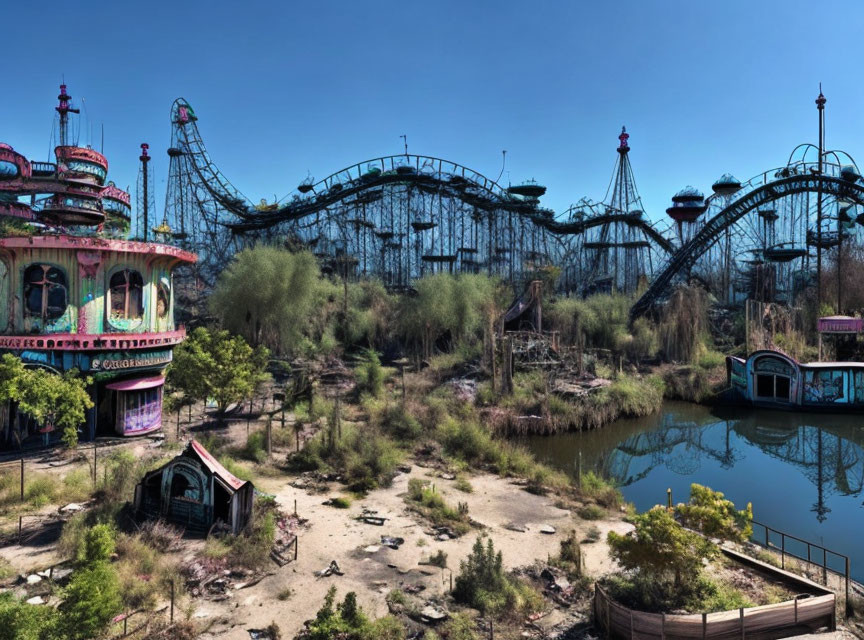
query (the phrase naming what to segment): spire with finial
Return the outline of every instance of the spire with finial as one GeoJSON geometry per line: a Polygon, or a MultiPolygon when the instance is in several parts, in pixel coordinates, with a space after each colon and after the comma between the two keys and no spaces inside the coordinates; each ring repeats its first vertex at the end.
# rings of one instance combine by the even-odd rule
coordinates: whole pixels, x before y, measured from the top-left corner
{"type": "Polygon", "coordinates": [[[626,132],[626,127],[622,125],[622,133],[618,136],[619,142],[618,152],[624,154],[628,153],[630,149],[628,144],[629,136],[626,132]]]}
{"type": "Polygon", "coordinates": [[[826,99],[822,92],[821,81],[819,84],[819,94],[816,100],[817,108],[819,110],[823,110],[827,100],[826,99]]]}

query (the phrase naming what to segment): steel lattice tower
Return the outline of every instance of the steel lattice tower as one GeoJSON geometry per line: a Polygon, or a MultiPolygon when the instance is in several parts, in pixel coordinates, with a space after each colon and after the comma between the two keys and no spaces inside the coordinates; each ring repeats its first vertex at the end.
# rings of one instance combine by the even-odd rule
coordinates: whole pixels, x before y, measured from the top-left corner
{"type": "Polygon", "coordinates": [[[154,182],[149,165],[151,158],[148,152],[149,146],[146,142],[140,145],[141,150],[139,170],[136,187],[136,219],[134,235],[137,239],[147,240],[149,236],[148,224],[155,213],[155,205],[154,182]]]}

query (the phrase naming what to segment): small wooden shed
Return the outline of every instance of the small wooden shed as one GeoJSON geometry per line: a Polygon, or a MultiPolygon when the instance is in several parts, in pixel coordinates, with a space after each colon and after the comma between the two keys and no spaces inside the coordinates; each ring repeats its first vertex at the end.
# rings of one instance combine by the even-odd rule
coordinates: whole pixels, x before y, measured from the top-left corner
{"type": "Polygon", "coordinates": [[[159,468],[146,474],[135,488],[135,511],[147,518],[161,518],[183,527],[188,531],[206,533],[220,520],[232,533],[238,533],[245,528],[251,519],[254,487],[251,482],[240,480],[226,469],[196,440],[191,440],[180,455],[159,468]]]}

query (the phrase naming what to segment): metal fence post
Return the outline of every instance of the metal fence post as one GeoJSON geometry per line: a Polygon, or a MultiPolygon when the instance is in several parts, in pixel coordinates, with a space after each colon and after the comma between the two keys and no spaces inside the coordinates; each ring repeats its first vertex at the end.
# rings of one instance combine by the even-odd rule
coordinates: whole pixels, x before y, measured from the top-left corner
{"type": "Polygon", "coordinates": [[[744,609],[742,606],[739,610],[740,627],[741,635],[742,640],[745,638],[745,632],[744,613],[744,609]]]}
{"type": "Polygon", "coordinates": [[[666,615],[665,613],[661,613],[661,640],[665,640],[665,625],[666,615]]]}
{"type": "Polygon", "coordinates": [[[174,614],[175,592],[175,586],[173,578],[170,583],[171,585],[171,593],[170,616],[170,621],[173,625],[174,618],[174,614]]]}
{"type": "Polygon", "coordinates": [[[785,569],[785,534],[781,533],[781,569],[785,569]]]}
{"type": "Polygon", "coordinates": [[[707,613],[702,612],[702,636],[703,640],[705,640],[707,636],[707,613]]]}

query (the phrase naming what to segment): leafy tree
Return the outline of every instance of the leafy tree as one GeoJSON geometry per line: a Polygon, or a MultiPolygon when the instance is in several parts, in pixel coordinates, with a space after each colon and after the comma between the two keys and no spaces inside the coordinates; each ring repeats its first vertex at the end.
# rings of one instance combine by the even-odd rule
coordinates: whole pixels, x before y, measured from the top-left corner
{"type": "MultiPolygon", "coordinates": [[[[17,384],[7,383],[7,389],[13,389],[19,410],[29,415],[40,424],[60,427],[63,431],[62,439],[71,449],[78,444],[78,427],[86,420],[86,410],[93,407],[93,403],[88,394],[86,387],[92,383],[92,378],[80,378],[74,369],[59,375],[42,368],[31,368],[23,367],[18,374],[17,384]]],[[[7,373],[10,369],[4,364],[7,373]]]]}
{"type": "MultiPolygon", "coordinates": [[[[259,246],[239,253],[221,275],[211,300],[211,307],[226,328],[245,337],[253,345],[266,345],[278,352],[292,352],[298,349],[316,317],[322,309],[321,294],[326,285],[321,278],[315,257],[309,252],[294,253],[273,247],[259,246]]],[[[334,289],[330,294],[337,295],[334,289]]]]}
{"type": "Polygon", "coordinates": [[[23,363],[18,357],[8,353],[1,356],[0,361],[0,403],[5,403],[11,401],[16,401],[20,395],[20,382],[24,374],[25,370],[23,363]]]}
{"type": "Polygon", "coordinates": [[[73,573],[69,584],[63,591],[63,601],[58,608],[61,614],[59,626],[64,638],[71,640],[83,640],[96,637],[122,608],[118,579],[115,570],[104,561],[98,561],[73,573]]]}
{"type": "Polygon", "coordinates": [[[214,398],[221,416],[229,406],[251,396],[259,385],[268,378],[265,369],[269,355],[268,348],[260,346],[253,349],[241,336],[232,336],[228,331],[197,328],[175,351],[174,360],[169,370],[169,378],[175,386],[196,399],[214,398]]]}
{"type": "Polygon", "coordinates": [[[691,486],[690,501],[686,504],[680,504],[676,506],[676,513],[684,525],[697,530],[708,536],[742,543],[748,540],[752,534],[752,504],[748,504],[745,510],[736,510],[734,503],[725,498],[723,493],[716,491],[693,482],[691,486]]]}
{"type": "Polygon", "coordinates": [[[683,527],[676,521],[672,512],[661,506],[656,506],[650,510],[633,518],[635,530],[624,535],[609,531],[608,539],[610,554],[624,569],[636,571],[640,576],[649,579],[659,586],[681,591],[689,588],[698,580],[703,561],[714,556],[718,551],[717,547],[704,537],[683,527]]]}
{"type": "Polygon", "coordinates": [[[504,292],[499,281],[488,276],[475,274],[432,274],[413,283],[418,295],[403,297],[399,314],[399,331],[403,338],[419,346],[424,357],[431,356],[436,343],[443,338],[449,338],[451,345],[468,344],[476,340],[480,333],[487,330],[488,320],[497,316],[503,306],[504,292]]]}

